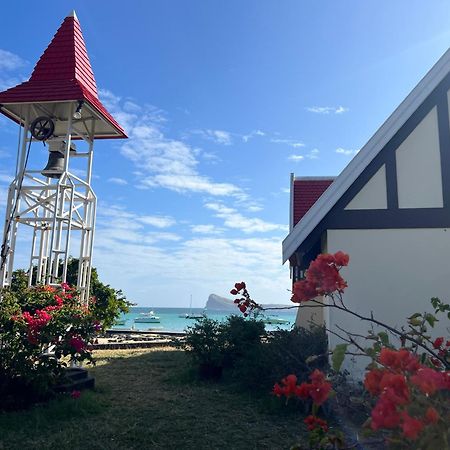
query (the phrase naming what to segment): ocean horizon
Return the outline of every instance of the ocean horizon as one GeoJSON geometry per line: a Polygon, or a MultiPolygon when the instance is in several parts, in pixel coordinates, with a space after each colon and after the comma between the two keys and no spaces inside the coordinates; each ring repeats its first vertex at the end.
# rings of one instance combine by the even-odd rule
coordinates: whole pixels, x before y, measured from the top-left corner
{"type": "MultiPolygon", "coordinates": [[[[183,332],[188,326],[192,326],[195,322],[195,319],[187,319],[184,314],[191,314],[198,315],[205,314],[206,317],[220,321],[224,321],[231,315],[242,315],[239,311],[233,312],[234,311],[207,310],[203,308],[163,307],[139,307],[131,307],[129,312],[121,316],[118,320],[125,320],[124,325],[114,325],[112,329],[132,329],[139,330],[183,332]],[[159,323],[135,323],[134,320],[144,314],[152,312],[161,319],[159,323]]],[[[288,321],[288,323],[278,324],[266,324],[266,329],[272,331],[278,328],[283,329],[289,329],[294,325],[296,316],[296,310],[281,310],[277,311],[270,311],[264,317],[273,317],[283,319],[288,321]]]]}

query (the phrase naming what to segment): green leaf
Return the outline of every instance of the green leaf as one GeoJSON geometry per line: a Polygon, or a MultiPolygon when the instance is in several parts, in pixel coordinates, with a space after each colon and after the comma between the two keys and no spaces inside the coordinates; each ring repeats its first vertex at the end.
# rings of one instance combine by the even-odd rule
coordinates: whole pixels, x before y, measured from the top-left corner
{"type": "Polygon", "coordinates": [[[412,326],[420,326],[422,322],[423,321],[417,318],[412,318],[414,319],[409,319],[408,323],[409,322],[412,326]]]}
{"type": "Polygon", "coordinates": [[[348,345],[349,344],[338,344],[333,351],[332,358],[332,365],[333,369],[337,372],[339,371],[344,360],[346,351],[347,351],[348,345]]]}
{"type": "Polygon", "coordinates": [[[434,327],[435,322],[439,321],[438,320],[435,316],[429,313],[428,312],[425,316],[425,320],[428,322],[431,327],[434,327]]]}
{"type": "Polygon", "coordinates": [[[383,332],[378,333],[378,335],[381,341],[384,346],[388,346],[389,344],[389,338],[387,333],[383,331],[383,332]]]}
{"type": "Polygon", "coordinates": [[[422,314],[420,313],[416,313],[411,316],[407,318],[410,319],[408,320],[415,319],[422,316],[422,314]]]}

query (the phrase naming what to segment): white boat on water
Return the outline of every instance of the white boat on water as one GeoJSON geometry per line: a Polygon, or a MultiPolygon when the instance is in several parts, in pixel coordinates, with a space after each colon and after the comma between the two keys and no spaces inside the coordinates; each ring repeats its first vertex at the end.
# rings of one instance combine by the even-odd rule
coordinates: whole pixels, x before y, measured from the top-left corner
{"type": "Polygon", "coordinates": [[[152,311],[148,312],[150,313],[141,313],[138,318],[137,316],[134,320],[135,323],[160,323],[160,317],[155,315],[156,314],[152,311]]]}
{"type": "Polygon", "coordinates": [[[267,317],[263,317],[262,319],[260,319],[263,323],[268,324],[288,324],[290,323],[288,320],[277,317],[271,316],[267,317]]]}

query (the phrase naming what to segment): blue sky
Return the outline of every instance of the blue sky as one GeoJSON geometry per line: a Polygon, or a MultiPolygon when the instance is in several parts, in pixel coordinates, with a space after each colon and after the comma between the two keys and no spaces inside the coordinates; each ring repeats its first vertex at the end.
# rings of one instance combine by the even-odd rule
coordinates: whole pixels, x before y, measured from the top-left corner
{"type": "MultiPolygon", "coordinates": [[[[0,90],[28,78],[34,66],[69,10],[76,9],[102,99],[131,137],[126,141],[109,141],[96,143],[93,186],[100,200],[93,262],[103,280],[124,291],[130,299],[143,306],[186,306],[192,293],[194,306],[203,306],[210,292],[226,296],[235,281],[246,280],[255,299],[262,302],[288,302],[290,282],[287,267],[281,266],[281,242],[287,233],[289,198],[289,176],[337,175],[445,51],[450,43],[450,3],[446,1],[385,1],[359,0],[310,2],[285,0],[133,1],[113,1],[46,1],[45,7],[30,8],[27,1],[7,2],[2,8],[3,21],[0,30],[0,90]]],[[[0,118],[0,214],[3,219],[6,190],[15,163],[16,127],[5,118],[0,118]]],[[[25,252],[18,257],[19,266],[29,258],[25,252]]]]}

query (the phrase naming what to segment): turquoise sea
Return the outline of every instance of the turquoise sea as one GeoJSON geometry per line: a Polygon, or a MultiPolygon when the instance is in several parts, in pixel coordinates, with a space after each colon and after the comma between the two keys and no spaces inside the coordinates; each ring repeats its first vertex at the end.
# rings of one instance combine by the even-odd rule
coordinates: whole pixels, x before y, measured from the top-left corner
{"type": "MultiPolygon", "coordinates": [[[[169,308],[157,307],[153,308],[147,307],[131,307],[129,313],[124,315],[119,319],[125,319],[125,325],[115,325],[113,329],[130,329],[143,330],[166,331],[180,332],[184,331],[186,327],[195,323],[195,319],[187,319],[184,317],[179,316],[187,313],[200,314],[205,313],[206,317],[216,320],[222,321],[234,313],[227,311],[207,311],[200,308],[192,308],[191,312],[188,308],[169,308]],[[151,311],[160,318],[160,323],[135,323],[134,319],[138,317],[143,313],[148,313],[151,311]]],[[[286,320],[290,323],[273,325],[266,324],[266,328],[269,332],[278,328],[285,329],[290,329],[295,322],[296,310],[287,310],[289,311],[271,312],[268,316],[286,320]]]]}

